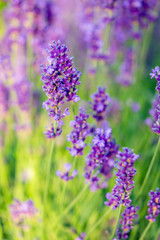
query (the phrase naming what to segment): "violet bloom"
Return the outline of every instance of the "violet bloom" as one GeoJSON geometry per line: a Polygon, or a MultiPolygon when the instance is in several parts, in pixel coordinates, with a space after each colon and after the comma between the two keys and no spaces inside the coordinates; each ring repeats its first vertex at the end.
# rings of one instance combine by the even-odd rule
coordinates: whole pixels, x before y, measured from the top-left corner
{"type": "Polygon", "coordinates": [[[60,136],[60,135],[62,132],[61,126],[61,122],[62,121],[58,122],[58,124],[57,128],[54,128],[52,123],[50,128],[47,128],[46,132],[45,130],[44,133],[45,134],[47,138],[52,139],[53,139],[58,136],[60,136]]]}
{"type": "Polygon", "coordinates": [[[79,115],[75,116],[75,120],[71,121],[70,125],[74,128],[73,129],[69,135],[67,137],[67,141],[71,141],[73,145],[73,147],[72,148],[68,148],[72,156],[78,156],[83,155],[83,151],[86,146],[85,141],[85,140],[89,133],[89,125],[87,122],[87,118],[88,120],[89,116],[90,115],[86,114],[85,110],[81,109],[79,111],[79,115]]]}
{"type": "Polygon", "coordinates": [[[75,178],[76,175],[77,177],[78,172],[75,168],[75,171],[74,169],[71,175],[69,175],[70,171],[70,170],[72,167],[73,166],[69,163],[66,163],[64,166],[64,167],[66,171],[62,173],[60,170],[57,170],[56,175],[62,179],[62,180],[67,181],[71,180],[75,178]]]}
{"type": "Polygon", "coordinates": [[[30,200],[24,201],[26,202],[21,202],[17,199],[14,199],[14,201],[10,206],[10,212],[12,220],[15,225],[20,227],[23,228],[29,227],[30,226],[26,225],[26,221],[34,217],[38,211],[35,207],[33,202],[30,200]]]}
{"type": "Polygon", "coordinates": [[[152,73],[150,73],[151,79],[154,78],[158,81],[160,81],[160,70],[158,66],[156,66],[155,69],[152,69],[152,73]]]}
{"type": "Polygon", "coordinates": [[[116,183],[115,187],[112,189],[112,193],[111,194],[109,193],[106,194],[106,197],[108,201],[104,202],[106,205],[111,206],[115,209],[121,204],[127,207],[129,206],[131,201],[129,198],[131,191],[134,187],[134,183],[133,178],[136,174],[136,170],[137,169],[133,168],[134,162],[138,159],[139,155],[135,154],[132,149],[126,148],[127,147],[123,148],[123,152],[119,152],[117,155],[117,157],[119,160],[116,165],[118,171],[114,173],[117,176],[116,183]]]}
{"type": "Polygon", "coordinates": [[[83,231],[78,238],[77,236],[75,239],[76,240],[84,240],[86,236],[86,235],[83,231]]]}
{"type": "Polygon", "coordinates": [[[92,100],[92,102],[90,102],[91,108],[93,112],[93,118],[95,118],[97,122],[104,120],[104,119],[106,116],[107,109],[109,102],[110,98],[109,100],[109,95],[105,93],[105,88],[99,87],[98,86],[98,91],[94,94],[91,96],[92,100]]]}
{"type": "Polygon", "coordinates": [[[68,108],[67,110],[66,108],[63,114],[61,108],[65,101],[67,101],[77,102],[80,98],[77,94],[77,88],[76,88],[80,83],[79,81],[80,73],[77,69],[73,67],[73,63],[72,58],[69,58],[68,54],[68,50],[66,46],[65,45],[61,45],[60,41],[56,42],[58,43],[54,42],[50,45],[48,61],[48,65],[45,66],[47,67],[43,67],[43,72],[41,79],[44,84],[43,86],[43,90],[48,98],[43,104],[43,106],[48,112],[49,116],[54,118],[55,121],[61,121],[61,120],[64,116],[69,114],[68,108]]]}
{"type": "Polygon", "coordinates": [[[94,133],[94,138],[93,136],[91,147],[91,151],[88,155],[86,159],[85,176],[85,177],[91,184],[91,189],[94,190],[101,188],[106,187],[106,180],[110,178],[111,176],[111,171],[114,165],[114,160],[116,155],[118,151],[119,146],[116,143],[114,139],[112,139],[112,132],[111,128],[104,129],[100,128],[97,128],[94,133]],[[105,182],[103,182],[102,177],[102,175],[105,180],[105,182]]]}
{"type": "Polygon", "coordinates": [[[158,96],[155,102],[154,103],[153,109],[154,113],[153,114],[154,118],[154,122],[152,126],[152,130],[159,135],[160,135],[160,70],[158,66],[156,67],[154,68],[156,69],[152,69],[152,73],[150,74],[151,78],[155,78],[157,81],[157,86],[156,88],[158,92],[158,96]]]}
{"type": "Polygon", "coordinates": [[[156,188],[156,189],[155,193],[152,189],[149,194],[150,198],[150,201],[148,203],[149,208],[148,209],[148,214],[150,214],[146,216],[146,220],[147,218],[150,222],[154,222],[156,221],[156,217],[159,215],[160,211],[160,193],[159,188],[156,188]]]}
{"type": "Polygon", "coordinates": [[[134,206],[128,206],[130,207],[126,207],[126,208],[122,214],[122,219],[120,219],[121,228],[118,228],[117,233],[118,240],[119,239],[127,239],[128,237],[129,232],[130,232],[133,227],[133,220],[139,216],[135,213],[138,211],[139,207],[137,205],[136,209],[134,206]]]}

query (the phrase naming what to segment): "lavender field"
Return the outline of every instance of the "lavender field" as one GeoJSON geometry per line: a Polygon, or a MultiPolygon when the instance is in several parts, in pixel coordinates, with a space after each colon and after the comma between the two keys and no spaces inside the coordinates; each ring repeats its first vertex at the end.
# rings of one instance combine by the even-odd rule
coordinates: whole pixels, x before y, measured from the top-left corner
{"type": "Polygon", "coordinates": [[[0,240],[117,240],[121,239],[138,240],[160,240],[160,83],[160,0],[0,0],[0,240]]]}

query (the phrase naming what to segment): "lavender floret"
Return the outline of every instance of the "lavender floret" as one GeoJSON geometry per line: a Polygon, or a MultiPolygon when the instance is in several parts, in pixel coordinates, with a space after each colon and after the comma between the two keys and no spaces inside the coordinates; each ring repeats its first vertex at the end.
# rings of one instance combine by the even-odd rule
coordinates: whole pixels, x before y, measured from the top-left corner
{"type": "Polygon", "coordinates": [[[72,173],[73,174],[69,175],[70,173],[70,169],[71,171],[72,165],[70,163],[66,163],[64,166],[64,167],[66,171],[62,173],[60,170],[57,170],[56,175],[62,179],[62,180],[67,181],[74,179],[78,174],[78,171],[76,169],[72,171],[72,173]]]}
{"type": "Polygon", "coordinates": [[[138,211],[139,207],[137,205],[136,209],[134,206],[128,206],[130,207],[126,207],[126,208],[122,214],[122,219],[120,219],[121,228],[118,228],[117,231],[117,235],[118,239],[128,239],[128,235],[131,230],[133,227],[133,220],[139,216],[135,213],[138,211]]]}
{"type": "Polygon", "coordinates": [[[148,215],[146,216],[146,220],[147,218],[150,222],[154,222],[156,221],[156,217],[159,215],[160,211],[160,193],[159,188],[156,188],[156,189],[155,193],[152,189],[152,192],[151,190],[149,194],[150,198],[150,201],[148,203],[149,208],[148,209],[148,215]]]}
{"type": "Polygon", "coordinates": [[[109,193],[106,194],[106,197],[108,201],[105,202],[106,205],[111,206],[112,206],[114,210],[116,208],[121,204],[127,207],[129,206],[131,201],[129,198],[131,191],[134,187],[134,183],[133,178],[136,174],[136,170],[137,169],[133,168],[134,163],[138,158],[139,156],[132,151],[134,150],[127,148],[123,148],[123,152],[119,152],[117,155],[117,157],[119,160],[116,165],[118,171],[114,173],[117,176],[116,183],[115,187],[112,189],[112,193],[111,194],[109,193]]]}
{"type": "Polygon", "coordinates": [[[83,155],[83,151],[86,146],[85,141],[86,138],[89,134],[89,125],[87,122],[87,118],[88,120],[89,116],[90,115],[86,114],[85,110],[81,109],[79,111],[79,115],[75,116],[75,120],[71,121],[70,125],[74,128],[73,129],[69,135],[67,136],[67,140],[71,142],[72,142],[73,146],[72,148],[68,148],[72,156],[78,156],[83,155]]]}
{"type": "Polygon", "coordinates": [[[95,118],[97,122],[104,120],[105,116],[106,118],[107,109],[109,102],[110,98],[109,100],[109,95],[105,93],[105,88],[99,87],[97,92],[91,96],[92,100],[92,102],[90,102],[91,108],[93,112],[93,118],[95,118]]]}
{"type": "Polygon", "coordinates": [[[156,69],[152,69],[152,73],[150,74],[151,78],[155,78],[157,81],[157,85],[156,89],[158,92],[158,96],[154,102],[152,113],[152,114],[154,118],[154,123],[152,125],[152,131],[158,134],[159,136],[160,134],[160,70],[158,66],[156,67],[154,68],[156,69]]]}
{"type": "Polygon", "coordinates": [[[68,50],[66,46],[61,44],[59,40],[58,43],[54,42],[50,46],[49,50],[48,65],[44,66],[42,66],[43,70],[43,73],[41,79],[44,84],[43,86],[43,90],[48,98],[43,104],[43,106],[48,112],[49,116],[54,118],[55,121],[59,122],[65,115],[69,115],[69,110],[66,108],[63,114],[60,106],[63,105],[65,101],[69,101],[76,102],[80,100],[79,96],[77,95],[77,91],[78,91],[76,87],[80,84],[79,77],[80,77],[80,73],[77,69],[73,67],[73,63],[72,58],[69,58],[68,54],[68,50]]]}
{"type": "Polygon", "coordinates": [[[92,190],[96,190],[107,186],[107,184],[106,180],[108,179],[112,176],[111,171],[114,165],[115,157],[118,151],[119,146],[116,143],[114,139],[112,139],[112,132],[111,128],[104,129],[100,128],[97,128],[94,133],[94,138],[93,136],[91,147],[91,151],[89,155],[87,156],[86,160],[85,175],[84,175],[87,180],[90,181],[92,190]],[[102,176],[105,180],[103,182],[102,178],[102,176]]]}

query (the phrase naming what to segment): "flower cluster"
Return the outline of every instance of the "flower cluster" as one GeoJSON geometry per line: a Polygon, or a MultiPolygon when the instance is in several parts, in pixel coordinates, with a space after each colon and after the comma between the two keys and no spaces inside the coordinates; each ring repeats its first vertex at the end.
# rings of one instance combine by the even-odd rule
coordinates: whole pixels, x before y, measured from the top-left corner
{"type": "Polygon", "coordinates": [[[101,87],[99,87],[97,92],[91,96],[92,100],[92,102],[90,102],[91,108],[93,112],[93,118],[97,119],[96,120],[96,121],[100,121],[104,120],[105,116],[106,118],[107,109],[110,99],[108,94],[105,93],[105,88],[101,87]]]}
{"type": "Polygon", "coordinates": [[[56,137],[61,135],[62,132],[61,125],[63,125],[62,119],[61,121],[59,121],[56,128],[53,126],[53,125],[52,123],[50,128],[47,128],[46,132],[45,130],[44,133],[45,134],[47,138],[52,139],[56,137]]]}
{"type": "Polygon", "coordinates": [[[75,240],[84,240],[86,236],[86,235],[83,231],[78,238],[77,236],[75,240]]]}
{"type": "Polygon", "coordinates": [[[116,143],[114,139],[112,139],[112,132],[111,128],[104,129],[100,128],[97,128],[94,133],[91,146],[91,151],[87,157],[86,159],[85,178],[91,182],[91,187],[95,188],[100,188],[104,186],[106,187],[106,183],[105,185],[103,181],[99,187],[98,182],[102,179],[98,177],[99,174],[107,179],[112,176],[111,175],[111,171],[114,165],[114,160],[116,155],[118,151],[119,146],[116,143]]]}
{"type": "Polygon", "coordinates": [[[85,141],[86,138],[89,133],[89,125],[87,122],[87,118],[88,120],[89,116],[90,115],[86,114],[85,110],[81,109],[79,111],[79,115],[75,116],[75,120],[71,121],[70,125],[74,128],[73,129],[69,135],[67,137],[67,141],[68,141],[72,142],[73,146],[72,148],[68,148],[72,156],[78,156],[83,155],[83,151],[86,146],[85,141]]]}
{"type": "Polygon", "coordinates": [[[69,114],[68,108],[67,110],[66,108],[63,114],[61,110],[61,105],[66,101],[71,101],[76,102],[80,99],[78,95],[77,94],[77,88],[75,87],[81,83],[79,81],[80,73],[77,69],[73,67],[73,63],[72,58],[69,58],[68,54],[68,50],[66,46],[65,45],[61,45],[60,41],[56,42],[58,43],[54,42],[50,45],[48,61],[48,65],[45,66],[47,67],[43,67],[43,72],[41,79],[44,84],[43,86],[43,90],[48,98],[43,104],[43,106],[48,112],[49,116],[54,118],[55,121],[60,121],[64,116],[69,114]]]}
{"type": "Polygon", "coordinates": [[[76,175],[77,177],[78,172],[75,168],[75,171],[74,169],[71,175],[69,175],[70,170],[72,167],[73,166],[69,163],[66,163],[64,166],[64,167],[66,171],[63,173],[59,170],[57,170],[56,175],[62,179],[62,180],[67,181],[71,180],[75,178],[76,175]]]}
{"type": "Polygon", "coordinates": [[[15,225],[20,227],[23,228],[28,228],[28,225],[26,225],[26,221],[35,216],[38,211],[35,207],[33,202],[30,200],[28,200],[24,202],[20,202],[19,200],[15,199],[13,203],[10,206],[10,213],[13,221],[15,225]]]}
{"type": "Polygon", "coordinates": [[[154,122],[152,126],[152,130],[159,135],[160,133],[160,70],[158,66],[156,67],[154,68],[156,69],[152,69],[152,73],[150,74],[151,78],[155,78],[157,81],[157,86],[156,88],[158,92],[158,98],[157,96],[156,101],[154,101],[153,109],[154,113],[153,112],[154,122]]]}
{"type": "Polygon", "coordinates": [[[137,205],[136,209],[134,206],[128,206],[130,207],[126,207],[126,208],[122,214],[122,219],[120,219],[121,229],[119,227],[117,230],[117,235],[118,239],[127,239],[128,237],[128,235],[130,231],[133,227],[133,219],[137,218],[139,216],[135,213],[138,211],[139,207],[137,205]]]}
{"type": "Polygon", "coordinates": [[[150,191],[149,195],[150,197],[150,201],[148,203],[149,208],[148,209],[148,214],[150,214],[146,216],[146,220],[147,218],[150,222],[154,222],[156,221],[156,217],[159,215],[160,211],[160,193],[159,188],[156,188],[156,189],[155,193],[154,191],[150,191]]]}
{"type": "Polygon", "coordinates": [[[134,150],[127,148],[123,148],[123,152],[119,152],[116,157],[120,160],[118,161],[117,162],[117,166],[116,166],[118,170],[115,174],[117,176],[116,183],[115,187],[112,189],[112,193],[111,194],[109,193],[106,194],[106,198],[109,200],[105,202],[106,205],[111,206],[112,206],[114,210],[116,208],[121,204],[127,207],[129,206],[131,201],[129,198],[131,191],[134,187],[134,183],[133,178],[135,174],[136,176],[136,170],[137,169],[133,168],[134,163],[138,158],[139,156],[132,151],[134,150]]]}

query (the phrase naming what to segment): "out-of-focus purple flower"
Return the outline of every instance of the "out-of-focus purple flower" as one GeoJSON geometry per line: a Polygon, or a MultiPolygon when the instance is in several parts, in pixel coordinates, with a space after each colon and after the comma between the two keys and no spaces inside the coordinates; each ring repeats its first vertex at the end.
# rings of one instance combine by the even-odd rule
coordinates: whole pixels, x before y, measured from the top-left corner
{"type": "Polygon", "coordinates": [[[9,88],[7,88],[1,81],[0,83],[0,109],[1,115],[6,112],[7,112],[7,111],[9,108],[9,99],[10,95],[9,88]]]}
{"type": "Polygon", "coordinates": [[[17,199],[15,199],[13,203],[10,206],[10,212],[13,223],[17,226],[25,229],[27,226],[27,228],[29,227],[27,221],[28,220],[34,217],[38,211],[35,207],[33,202],[30,200],[24,201],[26,202],[21,202],[17,199]]]}
{"type": "Polygon", "coordinates": [[[116,155],[118,151],[119,146],[116,143],[114,139],[112,139],[112,132],[111,128],[101,129],[103,128],[98,128],[94,131],[94,135],[92,141],[91,147],[91,151],[87,157],[86,160],[85,174],[84,175],[87,180],[90,181],[91,186],[90,184],[92,190],[103,188],[107,186],[106,180],[110,178],[111,176],[111,171],[114,165],[114,160],[116,155]]]}
{"type": "Polygon", "coordinates": [[[131,108],[133,112],[139,112],[140,108],[140,104],[138,102],[134,102],[131,104],[131,108]]]}
{"type": "Polygon", "coordinates": [[[72,156],[76,156],[83,155],[83,151],[86,146],[85,141],[85,140],[89,133],[89,125],[87,122],[87,118],[88,120],[89,116],[90,115],[86,114],[85,110],[81,109],[79,111],[79,115],[75,116],[75,120],[71,121],[70,125],[74,128],[73,129],[69,135],[67,136],[67,140],[72,142],[73,146],[72,148],[68,148],[72,156]]]}
{"type": "Polygon", "coordinates": [[[135,213],[138,211],[139,207],[137,205],[136,209],[134,206],[128,206],[130,207],[126,207],[126,208],[122,214],[122,219],[120,219],[121,228],[119,228],[117,229],[117,233],[118,239],[128,239],[128,235],[131,230],[133,227],[133,220],[139,216],[135,213]]]}
{"type": "Polygon", "coordinates": [[[111,206],[112,206],[114,210],[116,208],[121,204],[127,207],[129,206],[131,201],[129,198],[131,191],[134,187],[134,183],[133,178],[135,174],[136,176],[136,170],[137,169],[133,168],[134,163],[138,158],[139,156],[132,151],[134,150],[127,148],[123,148],[123,152],[119,152],[116,157],[120,160],[116,162],[116,166],[118,171],[114,173],[117,176],[116,183],[115,187],[112,189],[112,193],[111,194],[109,193],[106,194],[106,199],[109,200],[105,202],[106,205],[111,206]]]}
{"type": "Polygon", "coordinates": [[[86,236],[86,235],[83,231],[78,238],[77,236],[75,239],[76,240],[84,240],[86,236]]]}
{"type": "Polygon", "coordinates": [[[105,88],[99,87],[97,92],[91,96],[92,100],[92,102],[89,102],[91,106],[91,108],[93,112],[93,117],[97,120],[95,121],[100,121],[104,120],[105,116],[106,118],[107,109],[110,99],[108,94],[105,93],[105,88]]]}
{"type": "Polygon", "coordinates": [[[134,102],[133,100],[129,98],[126,103],[131,109],[133,112],[139,112],[140,108],[140,104],[138,102],[134,102]]]}
{"type": "Polygon", "coordinates": [[[64,166],[64,167],[66,171],[62,173],[60,170],[57,170],[56,175],[62,179],[62,180],[67,181],[71,180],[75,178],[76,175],[77,177],[78,171],[76,169],[72,171],[72,174],[70,175],[69,176],[70,170],[72,167],[73,166],[69,163],[66,163],[64,166]]]}
{"type": "Polygon", "coordinates": [[[120,64],[119,73],[116,79],[118,83],[119,83],[124,86],[130,86],[134,81],[134,71],[135,73],[134,69],[135,57],[135,53],[133,49],[131,48],[132,49],[127,49],[124,55],[124,59],[121,65],[120,64]]]}
{"type": "Polygon", "coordinates": [[[107,120],[109,118],[117,119],[118,121],[118,116],[121,110],[122,110],[122,106],[121,102],[117,101],[119,100],[117,99],[110,98],[110,103],[108,107],[107,108],[107,112],[106,116],[107,120]]]}
{"type": "Polygon", "coordinates": [[[156,189],[155,193],[152,189],[149,194],[150,198],[150,201],[148,203],[149,208],[148,209],[148,214],[150,214],[146,216],[146,220],[147,218],[150,222],[154,222],[156,221],[156,217],[159,215],[160,211],[160,193],[159,188],[156,188],[156,189]]]}
{"type": "Polygon", "coordinates": [[[158,96],[153,103],[153,108],[154,109],[150,110],[152,115],[154,119],[154,122],[152,126],[152,131],[158,134],[159,136],[160,134],[160,74],[159,70],[160,70],[158,66],[156,67],[154,68],[156,69],[152,69],[153,74],[152,72],[150,75],[152,79],[154,77],[157,81],[157,86],[156,88],[158,92],[158,96]]]}

